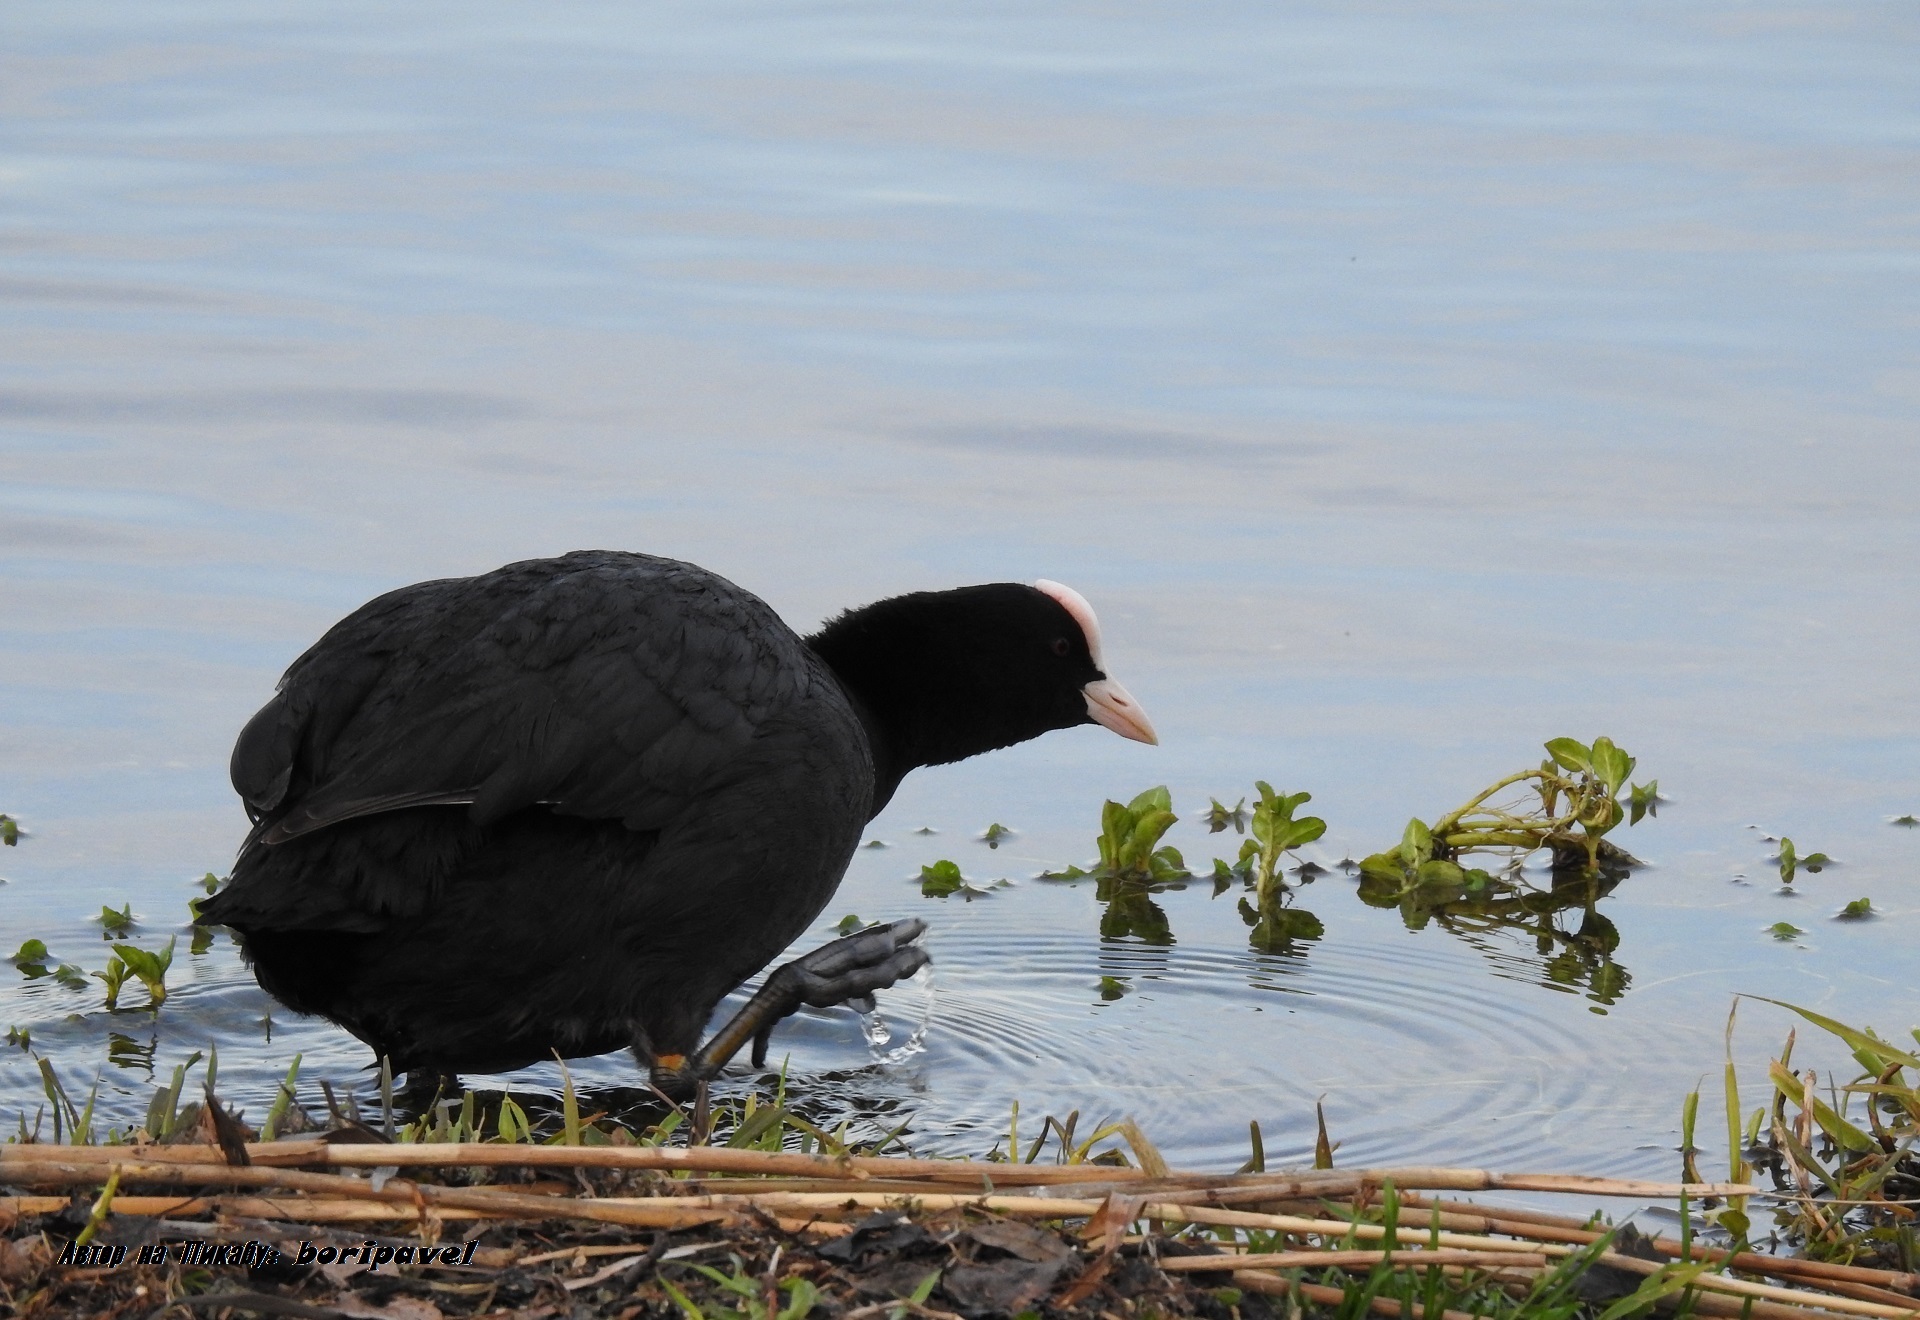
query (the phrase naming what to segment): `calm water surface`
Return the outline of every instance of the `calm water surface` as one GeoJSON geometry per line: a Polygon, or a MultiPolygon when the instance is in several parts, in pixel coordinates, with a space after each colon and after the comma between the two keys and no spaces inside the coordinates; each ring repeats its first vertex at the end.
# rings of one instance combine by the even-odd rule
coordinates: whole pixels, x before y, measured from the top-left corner
{"type": "MultiPolygon", "coordinates": [[[[1902,4],[1415,6],[665,6],[14,6],[0,20],[1,805],[31,832],[3,861],[0,931],[91,971],[108,956],[92,913],[130,901],[149,948],[182,933],[195,878],[227,867],[245,824],[224,778],[230,740],[290,660],[339,615],[390,586],[593,545],[693,558],[760,593],[799,628],[886,593],[984,580],[1062,578],[1100,607],[1113,664],[1163,732],[1156,750],[1085,728],[907,781],[821,921],[928,916],[937,977],[885,1000],[897,1025],[934,1013],[924,1055],[874,1072],[851,1013],[816,1014],[776,1035],[798,1085],[827,1106],[906,1118],[921,1149],[983,1152],[1009,1112],[1134,1116],[1182,1163],[1232,1167],[1257,1119],[1277,1160],[1309,1151],[1317,1097],[1347,1162],[1396,1160],[1671,1175],[1681,1096],[1716,1066],[1733,995],[1774,994],[1895,1033],[1920,1022],[1920,834],[1887,823],[1920,807],[1920,234],[1920,14],[1902,4]],[[1672,801],[1623,840],[1650,863],[1600,905],[1619,933],[1610,990],[1579,981],[1526,931],[1409,927],[1335,871],[1301,892],[1326,934],[1283,955],[1250,952],[1239,916],[1204,885],[1157,896],[1173,942],[1101,937],[1094,893],[1031,879],[1091,855],[1100,801],[1167,783],[1184,818],[1170,839],[1201,867],[1236,843],[1197,823],[1209,797],[1239,798],[1257,777],[1315,795],[1322,863],[1377,850],[1567,734],[1625,744],[1672,801]],[[1763,836],[1785,833],[1841,863],[1780,893],[1763,836]],[[940,857],[999,887],[974,901],[923,899],[913,877],[940,857]],[[994,820],[1019,832],[992,851],[975,837],[994,820]],[[1877,920],[1829,919],[1865,895],[1877,920]]],[[[0,967],[0,1017],[124,1123],[182,1057],[217,1041],[224,1089],[257,1113],[296,1050],[306,1078],[364,1085],[365,1049],[336,1029],[273,1010],[225,943],[192,957],[183,944],[159,1018],[0,967]]],[[[34,1057],[0,1051],[0,1119],[42,1103],[34,1057]]],[[[1751,1004],[1735,1043],[1753,1082],[1787,1015],[1751,1004]]],[[[632,1084],[628,1058],[580,1065],[591,1085],[632,1084]]]]}

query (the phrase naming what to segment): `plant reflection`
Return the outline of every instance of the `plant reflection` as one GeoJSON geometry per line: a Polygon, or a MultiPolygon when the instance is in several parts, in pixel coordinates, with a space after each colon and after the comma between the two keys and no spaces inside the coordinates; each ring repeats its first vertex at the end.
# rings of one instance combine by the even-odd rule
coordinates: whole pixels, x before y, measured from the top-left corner
{"type": "Polygon", "coordinates": [[[1613,958],[1621,937],[1613,922],[1598,910],[1598,904],[1629,872],[1624,864],[1555,869],[1547,889],[1531,883],[1516,866],[1497,872],[1456,872],[1451,876],[1397,874],[1371,869],[1360,872],[1358,894],[1371,907],[1398,909],[1408,930],[1419,931],[1433,925],[1461,938],[1500,961],[1509,961],[1515,937],[1533,952],[1518,960],[1535,983],[1581,992],[1601,1006],[1616,1003],[1630,986],[1630,972],[1613,958]]]}

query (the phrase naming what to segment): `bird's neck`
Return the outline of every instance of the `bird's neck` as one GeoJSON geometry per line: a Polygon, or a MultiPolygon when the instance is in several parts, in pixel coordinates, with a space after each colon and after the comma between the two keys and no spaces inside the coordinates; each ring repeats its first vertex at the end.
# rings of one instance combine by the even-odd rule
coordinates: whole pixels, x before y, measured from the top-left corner
{"type": "Polygon", "coordinates": [[[923,766],[948,763],[1024,740],[1036,731],[1015,727],[996,707],[989,680],[969,660],[966,647],[921,612],[895,608],[896,601],[884,601],[841,616],[805,641],[838,677],[865,729],[876,769],[872,811],[877,816],[908,772],[923,766]]]}

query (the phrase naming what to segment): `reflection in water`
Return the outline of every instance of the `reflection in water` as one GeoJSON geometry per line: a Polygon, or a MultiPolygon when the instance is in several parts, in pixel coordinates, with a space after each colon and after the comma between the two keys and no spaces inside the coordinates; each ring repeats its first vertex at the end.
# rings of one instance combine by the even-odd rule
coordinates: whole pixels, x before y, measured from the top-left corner
{"type": "Polygon", "coordinates": [[[108,1036],[107,1061],[114,1066],[143,1072],[149,1080],[153,1075],[156,1049],[158,1042],[157,1034],[150,1034],[145,1042],[138,1041],[120,1032],[110,1032],[108,1036]]]}
{"type": "Polygon", "coordinates": [[[1158,884],[1117,876],[1103,876],[1096,884],[1096,898],[1105,905],[1099,922],[1099,931],[1103,941],[1136,938],[1150,945],[1167,946],[1175,942],[1169,919],[1164,909],[1152,899],[1151,894],[1170,888],[1184,889],[1184,884],[1158,884]]]}
{"type": "Polygon", "coordinates": [[[1360,873],[1358,892],[1362,901],[1375,908],[1397,908],[1409,930],[1420,931],[1434,924],[1486,952],[1497,965],[1519,971],[1532,983],[1581,991],[1602,1006],[1617,1003],[1630,984],[1630,973],[1613,958],[1621,936],[1614,924],[1596,906],[1629,872],[1623,865],[1597,869],[1567,868],[1554,871],[1551,886],[1544,890],[1528,882],[1517,866],[1492,874],[1478,871],[1453,877],[1417,874],[1397,876],[1375,869],[1360,873]],[[1514,948],[1531,948],[1531,955],[1515,956],[1514,948]]]}

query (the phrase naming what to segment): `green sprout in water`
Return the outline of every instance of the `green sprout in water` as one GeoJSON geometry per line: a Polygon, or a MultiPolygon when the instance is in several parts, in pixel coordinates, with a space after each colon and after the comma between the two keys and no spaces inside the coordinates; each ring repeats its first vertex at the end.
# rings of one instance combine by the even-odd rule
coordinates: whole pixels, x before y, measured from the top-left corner
{"type": "Polygon", "coordinates": [[[1767,928],[1769,933],[1778,941],[1790,941],[1805,933],[1801,929],[1785,921],[1779,921],[1767,928]]]}
{"type": "Polygon", "coordinates": [[[107,966],[103,971],[93,973],[93,976],[103,981],[106,988],[104,1007],[110,1012],[117,1010],[119,993],[129,973],[128,965],[120,957],[116,956],[109,959],[107,966]]]}
{"type": "Polygon", "coordinates": [[[119,992],[130,977],[140,982],[150,994],[148,1009],[157,1010],[166,1000],[165,976],[171,964],[176,942],[175,938],[170,938],[166,947],[157,953],[124,943],[113,945],[115,955],[109,962],[105,971],[93,974],[105,983],[107,989],[106,1006],[109,1011],[117,1009],[119,992]]]}
{"type": "Polygon", "coordinates": [[[1192,876],[1177,848],[1157,845],[1178,818],[1172,810],[1169,790],[1163,785],[1141,793],[1125,805],[1111,799],[1103,805],[1098,864],[1090,871],[1074,866],[1041,875],[1042,880],[1070,882],[1091,878],[1096,882],[1096,898],[1105,905],[1100,924],[1101,937],[1111,939],[1133,936],[1152,944],[1172,944],[1173,937],[1167,915],[1148,895],[1164,889],[1182,887],[1192,876]]]}
{"type": "Polygon", "coordinates": [[[1912,814],[1904,814],[1893,819],[1891,823],[1897,826],[1908,827],[1920,826],[1920,818],[1912,814]]]}
{"type": "Polygon", "coordinates": [[[1100,862],[1097,873],[1117,879],[1162,884],[1183,880],[1191,876],[1179,852],[1170,846],[1155,848],[1161,837],[1178,819],[1171,809],[1170,791],[1163,785],[1142,792],[1125,806],[1111,800],[1104,804],[1099,844],[1100,862]]]}
{"type": "Polygon", "coordinates": [[[1230,826],[1238,833],[1244,833],[1247,824],[1248,816],[1245,806],[1245,799],[1241,798],[1231,809],[1227,808],[1217,799],[1211,799],[1211,806],[1205,818],[1210,833],[1221,832],[1230,826]]]}
{"type": "Polygon", "coordinates": [[[986,888],[978,887],[967,880],[956,863],[949,860],[940,860],[922,868],[918,878],[923,896],[944,899],[957,894],[967,901],[984,896],[992,889],[1008,887],[1009,882],[1002,880],[986,888]]]}
{"type": "Polygon", "coordinates": [[[1295,848],[1317,840],[1325,834],[1326,822],[1315,816],[1294,817],[1294,812],[1311,799],[1311,794],[1304,792],[1291,795],[1276,794],[1265,781],[1255,781],[1260,800],[1253,808],[1250,825],[1251,837],[1242,846],[1238,860],[1241,867],[1249,869],[1254,881],[1261,910],[1268,910],[1275,888],[1285,886],[1279,870],[1284,855],[1295,848]]]}
{"type": "Polygon", "coordinates": [[[1865,919],[1874,915],[1873,909],[1869,898],[1863,897],[1847,903],[1837,915],[1838,919],[1851,920],[1865,919]]]}
{"type": "Polygon", "coordinates": [[[136,923],[129,902],[119,911],[103,906],[97,920],[102,925],[104,940],[123,934],[136,923]]]}
{"type": "Polygon", "coordinates": [[[17,820],[8,815],[0,814],[0,844],[10,847],[17,846],[20,832],[17,820]]]}
{"type": "Polygon", "coordinates": [[[1791,885],[1799,868],[1818,875],[1832,860],[1823,852],[1815,852],[1802,857],[1797,855],[1796,847],[1790,838],[1782,837],[1780,841],[1779,860],[1779,872],[1783,884],[1791,885]]]}
{"type": "Polygon", "coordinates": [[[996,849],[1002,841],[1013,836],[1014,831],[997,822],[989,825],[985,831],[979,836],[981,841],[986,843],[990,849],[996,849]]]}
{"type": "MultiPolygon", "coordinates": [[[[1278,794],[1265,781],[1256,781],[1257,801],[1249,814],[1248,833],[1234,864],[1216,858],[1213,875],[1216,898],[1238,880],[1255,892],[1253,902],[1242,896],[1238,904],[1242,919],[1252,928],[1249,938],[1252,947],[1263,952],[1294,952],[1297,941],[1319,939],[1324,933],[1324,924],[1310,912],[1287,905],[1292,892],[1286,882],[1282,865],[1288,851],[1321,838],[1326,828],[1325,820],[1312,816],[1294,816],[1299,807],[1312,799],[1310,793],[1278,794]]],[[[1314,872],[1306,870],[1302,881],[1311,881],[1314,872]]]]}
{"type": "Polygon", "coordinates": [[[1647,816],[1657,816],[1659,801],[1657,778],[1643,785],[1630,785],[1629,818],[1629,825],[1636,825],[1647,816]]]}

